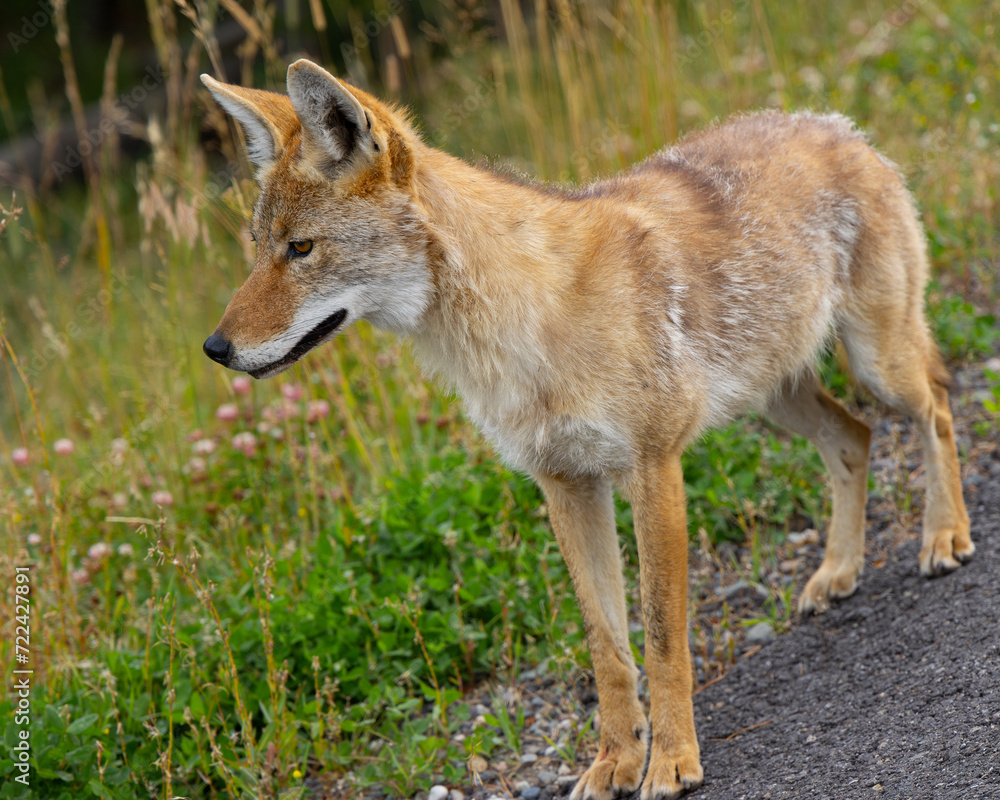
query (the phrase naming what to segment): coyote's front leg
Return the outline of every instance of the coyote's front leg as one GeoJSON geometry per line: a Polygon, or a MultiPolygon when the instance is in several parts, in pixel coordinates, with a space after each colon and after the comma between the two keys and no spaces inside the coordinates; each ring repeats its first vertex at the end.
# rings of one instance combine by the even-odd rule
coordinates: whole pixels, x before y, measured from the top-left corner
{"type": "Polygon", "coordinates": [[[620,793],[634,791],[641,783],[647,747],[647,720],[637,696],[637,671],[629,643],[622,571],[614,518],[612,488],[607,479],[593,478],[568,480],[536,476],[547,497],[550,518],[562,553],[570,571],[583,617],[596,677],[601,717],[601,744],[599,756],[578,782],[570,800],[606,800],[620,793]]]}
{"type": "Polygon", "coordinates": [[[687,567],[688,545],[683,477],[679,452],[665,457],[660,453],[633,476],[626,487],[632,506],[639,555],[641,592],[645,631],[645,664],[650,690],[652,740],[649,765],[642,787],[641,800],[659,800],[677,797],[687,789],[700,785],[703,779],[699,746],[694,726],[690,656],[687,632],[687,567]]]}

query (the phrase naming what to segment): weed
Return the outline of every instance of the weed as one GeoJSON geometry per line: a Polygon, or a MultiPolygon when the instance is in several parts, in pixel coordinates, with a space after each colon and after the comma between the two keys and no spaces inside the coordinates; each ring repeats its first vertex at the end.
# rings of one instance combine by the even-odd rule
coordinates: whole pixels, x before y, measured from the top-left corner
{"type": "Polygon", "coordinates": [[[928,312],[936,330],[936,336],[946,356],[952,359],[969,359],[987,356],[993,353],[1000,342],[1000,327],[994,314],[979,313],[973,305],[957,296],[941,296],[939,286],[932,284],[929,289],[928,312]]]}
{"type": "Polygon", "coordinates": [[[494,714],[485,715],[486,722],[495,727],[499,727],[505,737],[508,747],[516,756],[520,757],[521,749],[520,731],[523,729],[525,716],[524,705],[517,702],[515,716],[511,717],[508,704],[501,693],[495,692],[490,695],[494,714]]]}
{"type": "Polygon", "coordinates": [[[596,708],[585,721],[573,720],[569,727],[557,743],[543,734],[543,739],[551,746],[555,748],[559,756],[569,765],[575,765],[582,741],[593,733],[593,725],[597,712],[596,708]]]}

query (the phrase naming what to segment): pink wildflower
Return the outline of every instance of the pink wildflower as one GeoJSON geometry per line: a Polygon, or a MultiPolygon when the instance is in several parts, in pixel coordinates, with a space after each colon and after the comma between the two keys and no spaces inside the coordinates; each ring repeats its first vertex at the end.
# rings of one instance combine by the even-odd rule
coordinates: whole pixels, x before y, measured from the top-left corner
{"type": "Polygon", "coordinates": [[[152,495],[152,502],[156,505],[162,507],[171,506],[174,501],[171,493],[166,490],[157,490],[152,495]]]}
{"type": "Polygon", "coordinates": [[[231,422],[237,420],[239,416],[239,410],[236,404],[232,403],[226,403],[219,406],[216,412],[216,418],[221,421],[226,422],[231,422]]]}
{"type": "Polygon", "coordinates": [[[250,378],[246,376],[240,376],[233,378],[231,384],[232,388],[235,394],[240,395],[248,395],[251,391],[252,382],[250,378]]]}
{"type": "Polygon", "coordinates": [[[233,447],[249,457],[256,455],[257,438],[253,433],[247,432],[242,432],[234,435],[232,442],[233,447]]]}
{"type": "Polygon", "coordinates": [[[28,464],[30,460],[28,450],[22,447],[23,448],[15,448],[11,454],[11,459],[16,466],[24,466],[28,464]]]}
{"type": "Polygon", "coordinates": [[[284,383],[281,386],[281,392],[285,399],[291,401],[298,401],[302,395],[302,388],[298,384],[284,383]]]}
{"type": "Polygon", "coordinates": [[[111,546],[104,542],[99,542],[90,546],[87,553],[88,558],[94,562],[100,562],[112,554],[113,550],[111,546]]]}
{"type": "Polygon", "coordinates": [[[53,449],[56,455],[63,456],[67,456],[73,454],[75,447],[73,441],[67,438],[60,438],[54,442],[53,449]]]}
{"type": "Polygon", "coordinates": [[[206,463],[204,459],[194,455],[188,462],[185,467],[185,471],[189,474],[196,477],[204,475],[206,471],[206,463]]]}
{"type": "Polygon", "coordinates": [[[214,452],[216,448],[216,444],[214,440],[209,438],[210,439],[202,439],[196,442],[192,448],[194,453],[199,456],[207,456],[214,452]]]}
{"type": "Polygon", "coordinates": [[[306,422],[314,423],[321,419],[329,416],[331,409],[329,402],[323,399],[319,399],[309,401],[307,408],[306,422]]]}

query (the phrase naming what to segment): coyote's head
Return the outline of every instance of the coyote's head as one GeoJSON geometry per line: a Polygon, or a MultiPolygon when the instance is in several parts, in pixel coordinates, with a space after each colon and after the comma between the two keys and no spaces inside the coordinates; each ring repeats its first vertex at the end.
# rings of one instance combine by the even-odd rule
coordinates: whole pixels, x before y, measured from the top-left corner
{"type": "Polygon", "coordinates": [[[365,318],[377,325],[406,335],[418,323],[431,297],[432,283],[428,265],[428,237],[416,210],[413,191],[415,135],[404,120],[375,98],[343,83],[306,59],[290,65],[287,75],[288,96],[219,83],[205,74],[201,79],[222,107],[243,126],[261,190],[250,228],[257,247],[255,269],[230,302],[216,330],[204,343],[205,354],[219,363],[263,379],[281,371],[358,319],[365,318]]]}

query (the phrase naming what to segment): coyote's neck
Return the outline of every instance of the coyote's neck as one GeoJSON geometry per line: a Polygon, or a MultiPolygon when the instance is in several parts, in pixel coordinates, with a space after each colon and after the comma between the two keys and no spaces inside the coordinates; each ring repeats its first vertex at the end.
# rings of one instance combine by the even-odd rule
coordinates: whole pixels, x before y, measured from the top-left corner
{"type": "MultiPolygon", "coordinates": [[[[566,201],[547,195],[544,191],[507,180],[429,147],[419,157],[416,179],[417,200],[433,233],[454,263],[449,265],[462,271],[464,280],[474,279],[489,282],[506,279],[517,282],[543,280],[553,276],[546,274],[572,266],[575,254],[565,252],[566,235],[571,228],[579,235],[586,222],[569,213],[566,201]]],[[[582,211],[587,203],[578,201],[572,204],[582,211]]]]}
{"type": "Polygon", "coordinates": [[[419,157],[415,186],[417,201],[437,251],[432,268],[436,296],[414,341],[425,366],[451,384],[470,406],[475,416],[475,406],[527,402],[545,393],[550,373],[551,345],[560,325],[559,314],[582,258],[576,244],[587,239],[579,219],[572,234],[565,206],[535,190],[511,183],[428,147],[419,157]]]}
{"type": "Polygon", "coordinates": [[[456,390],[471,418],[511,464],[527,470],[564,474],[624,469],[631,459],[631,445],[611,421],[593,385],[607,377],[595,354],[618,361],[614,343],[596,344],[608,331],[607,309],[595,307],[587,283],[594,280],[595,242],[595,227],[613,227],[611,205],[602,202],[561,198],[509,182],[436,152],[421,162],[415,195],[438,254],[431,261],[436,294],[414,338],[416,352],[425,366],[456,390]]]}

